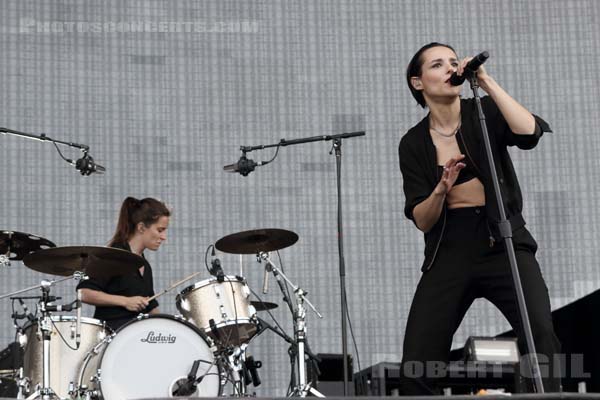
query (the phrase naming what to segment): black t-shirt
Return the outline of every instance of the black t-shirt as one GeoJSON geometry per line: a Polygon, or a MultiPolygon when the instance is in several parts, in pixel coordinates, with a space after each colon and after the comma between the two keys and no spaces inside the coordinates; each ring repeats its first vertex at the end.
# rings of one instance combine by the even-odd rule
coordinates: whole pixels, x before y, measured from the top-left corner
{"type": "MultiPolygon", "coordinates": [[[[144,275],[140,274],[139,269],[130,274],[115,277],[108,279],[90,279],[83,281],[78,284],[77,289],[85,288],[104,292],[108,294],[124,296],[128,297],[135,296],[142,296],[149,297],[154,296],[152,268],[148,262],[144,257],[144,275]]],[[[105,321],[111,328],[116,329],[124,323],[131,319],[135,318],[140,313],[130,311],[123,307],[115,306],[95,306],[94,318],[105,321]]],[[[150,303],[141,313],[147,313],[158,306],[158,302],[153,299],[150,303]]],[[[119,243],[112,245],[112,247],[130,251],[131,250],[128,244],[119,243]]]]}

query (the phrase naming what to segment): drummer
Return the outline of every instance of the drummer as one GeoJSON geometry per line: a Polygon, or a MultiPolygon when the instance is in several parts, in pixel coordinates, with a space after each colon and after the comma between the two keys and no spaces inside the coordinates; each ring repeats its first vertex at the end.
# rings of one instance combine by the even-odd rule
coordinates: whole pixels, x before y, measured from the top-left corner
{"type": "Polygon", "coordinates": [[[81,289],[82,301],[95,306],[94,318],[105,321],[114,331],[141,313],[154,314],[159,312],[157,300],[149,300],[154,294],[152,268],[145,258],[143,253],[145,249],[156,251],[166,239],[170,215],[170,211],[164,203],[153,198],[146,198],[139,200],[132,197],[127,197],[122,204],[115,233],[108,245],[112,247],[129,251],[144,258],[143,264],[134,273],[102,279],[96,278],[80,282],[76,289],[81,289]]]}

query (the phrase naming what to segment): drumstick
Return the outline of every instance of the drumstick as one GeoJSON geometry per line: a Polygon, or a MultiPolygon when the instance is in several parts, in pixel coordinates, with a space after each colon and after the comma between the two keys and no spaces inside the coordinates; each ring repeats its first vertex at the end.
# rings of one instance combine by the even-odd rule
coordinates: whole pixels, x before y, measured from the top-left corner
{"type": "Polygon", "coordinates": [[[149,302],[165,294],[181,284],[191,279],[199,274],[203,272],[204,271],[199,271],[181,280],[176,282],[169,287],[151,297],[147,298],[149,302]]]}

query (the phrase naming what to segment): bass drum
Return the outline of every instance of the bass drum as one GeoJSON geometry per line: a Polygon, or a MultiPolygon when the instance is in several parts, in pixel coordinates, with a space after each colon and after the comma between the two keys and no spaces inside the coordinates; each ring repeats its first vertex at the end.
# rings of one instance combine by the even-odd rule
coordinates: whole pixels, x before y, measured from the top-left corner
{"type": "Polygon", "coordinates": [[[188,396],[193,397],[217,397],[221,394],[220,371],[213,354],[212,341],[200,330],[188,322],[170,315],[157,314],[141,316],[121,327],[111,338],[106,340],[106,345],[101,353],[96,379],[92,386],[96,386],[103,399],[114,400],[142,398],[188,396]],[[195,391],[175,393],[185,383],[195,361],[200,361],[196,375],[198,381],[202,378],[195,391]]]}

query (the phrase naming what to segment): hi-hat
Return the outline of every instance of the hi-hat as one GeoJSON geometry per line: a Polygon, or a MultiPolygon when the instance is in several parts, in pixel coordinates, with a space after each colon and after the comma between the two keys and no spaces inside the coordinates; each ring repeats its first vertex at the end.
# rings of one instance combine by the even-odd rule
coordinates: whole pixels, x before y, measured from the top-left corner
{"type": "Polygon", "coordinates": [[[0,255],[5,253],[10,260],[22,260],[27,254],[44,249],[53,248],[57,246],[55,244],[47,239],[34,235],[26,233],[13,231],[0,231],[0,255]]]}
{"type": "Polygon", "coordinates": [[[37,251],[26,256],[23,261],[27,267],[39,272],[55,275],[64,276],[68,276],[77,271],[81,271],[93,278],[105,279],[134,272],[140,267],[144,265],[144,259],[140,256],[125,250],[107,247],[91,246],[70,246],[66,247],[60,247],[37,251]]]}
{"type": "Polygon", "coordinates": [[[262,252],[269,252],[283,249],[296,243],[298,239],[298,235],[294,232],[282,229],[259,229],[233,233],[218,240],[215,244],[216,249],[226,253],[239,254],[254,254],[262,252]]]}

